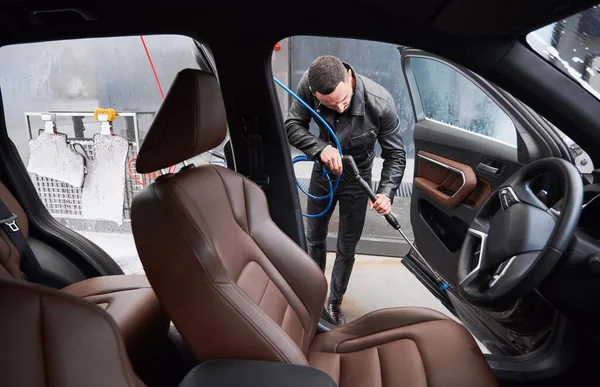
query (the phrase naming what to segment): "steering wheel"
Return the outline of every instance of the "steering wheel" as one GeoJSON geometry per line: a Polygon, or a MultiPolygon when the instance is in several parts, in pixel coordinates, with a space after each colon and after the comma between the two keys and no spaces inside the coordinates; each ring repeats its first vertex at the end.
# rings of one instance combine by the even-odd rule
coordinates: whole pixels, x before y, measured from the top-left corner
{"type": "Polygon", "coordinates": [[[576,167],[564,160],[557,158],[544,158],[522,167],[486,200],[470,225],[460,253],[458,270],[459,292],[464,298],[476,304],[492,306],[514,301],[533,290],[548,275],[558,262],[568,247],[580,217],[583,200],[583,185],[581,176],[576,167]],[[551,173],[559,178],[564,195],[560,212],[549,208],[531,191],[530,184],[533,179],[545,173],[551,173]],[[478,244],[480,247],[478,260],[475,249],[478,244]]]}

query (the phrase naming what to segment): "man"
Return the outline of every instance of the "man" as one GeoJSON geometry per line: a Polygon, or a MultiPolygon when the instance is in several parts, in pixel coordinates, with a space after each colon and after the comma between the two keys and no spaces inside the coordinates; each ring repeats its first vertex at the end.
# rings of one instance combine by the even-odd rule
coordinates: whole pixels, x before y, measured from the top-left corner
{"type": "MultiPolygon", "coordinates": [[[[329,221],[337,203],[339,203],[339,226],[337,244],[337,253],[333,269],[328,302],[328,310],[335,323],[344,324],[344,316],[341,310],[342,299],[347,287],[355,259],[355,250],[362,233],[366,215],[367,204],[382,215],[390,214],[393,197],[401,182],[405,166],[405,152],[394,101],[389,92],[379,84],[356,73],[350,65],[333,56],[321,56],[315,60],[301,78],[297,90],[297,95],[316,111],[332,128],[339,140],[343,154],[353,156],[362,176],[367,182],[371,182],[375,143],[377,139],[382,149],[383,166],[376,202],[372,203],[367,196],[356,183],[345,180],[341,156],[327,129],[319,120],[315,120],[319,128],[319,137],[309,133],[309,125],[312,115],[304,106],[294,100],[285,123],[289,142],[313,160],[328,167],[332,181],[341,174],[341,181],[334,195],[332,207],[323,216],[307,219],[307,236],[310,255],[324,271],[326,263],[326,242],[329,221]]],[[[329,191],[327,181],[322,175],[320,165],[315,162],[308,192],[315,196],[327,195],[329,191]]],[[[317,200],[308,198],[307,214],[318,214],[325,210],[329,200],[317,200]]]]}

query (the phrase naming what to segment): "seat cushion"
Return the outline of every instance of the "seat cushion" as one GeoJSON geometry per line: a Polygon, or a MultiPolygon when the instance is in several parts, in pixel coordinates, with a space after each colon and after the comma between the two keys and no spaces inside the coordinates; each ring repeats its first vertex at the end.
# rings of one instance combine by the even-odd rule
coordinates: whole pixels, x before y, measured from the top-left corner
{"type": "Polygon", "coordinates": [[[309,349],[308,360],[310,365],[329,374],[340,387],[367,386],[390,386],[432,387],[476,386],[480,387],[497,386],[494,376],[478,346],[468,331],[462,326],[439,312],[425,308],[403,307],[378,310],[333,330],[316,336],[309,349]]]}
{"type": "Polygon", "coordinates": [[[65,292],[95,304],[106,311],[116,322],[120,330],[131,357],[135,362],[134,355],[145,352],[143,350],[163,341],[168,330],[169,320],[150,285],[145,275],[115,275],[90,278],[68,286],[61,290],[65,292]]]}

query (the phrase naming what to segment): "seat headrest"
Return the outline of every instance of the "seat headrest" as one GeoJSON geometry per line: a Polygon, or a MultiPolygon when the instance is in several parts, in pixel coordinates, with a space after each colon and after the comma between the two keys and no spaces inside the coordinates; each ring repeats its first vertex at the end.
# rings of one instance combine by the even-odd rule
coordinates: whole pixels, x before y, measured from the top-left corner
{"type": "Polygon", "coordinates": [[[155,117],[143,142],[136,161],[136,170],[140,173],[148,173],[172,166],[215,148],[223,142],[227,133],[227,121],[225,109],[219,84],[215,75],[204,71],[193,69],[185,69],[178,73],[155,117]]]}

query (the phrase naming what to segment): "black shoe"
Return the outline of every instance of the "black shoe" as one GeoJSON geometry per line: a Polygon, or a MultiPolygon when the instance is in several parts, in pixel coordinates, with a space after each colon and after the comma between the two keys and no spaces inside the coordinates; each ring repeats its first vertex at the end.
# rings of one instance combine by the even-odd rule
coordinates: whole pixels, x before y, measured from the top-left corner
{"type": "Polygon", "coordinates": [[[330,315],[333,320],[337,325],[341,325],[345,323],[345,319],[344,315],[341,310],[341,306],[336,304],[330,304],[332,303],[328,304],[328,311],[330,315]]]}

